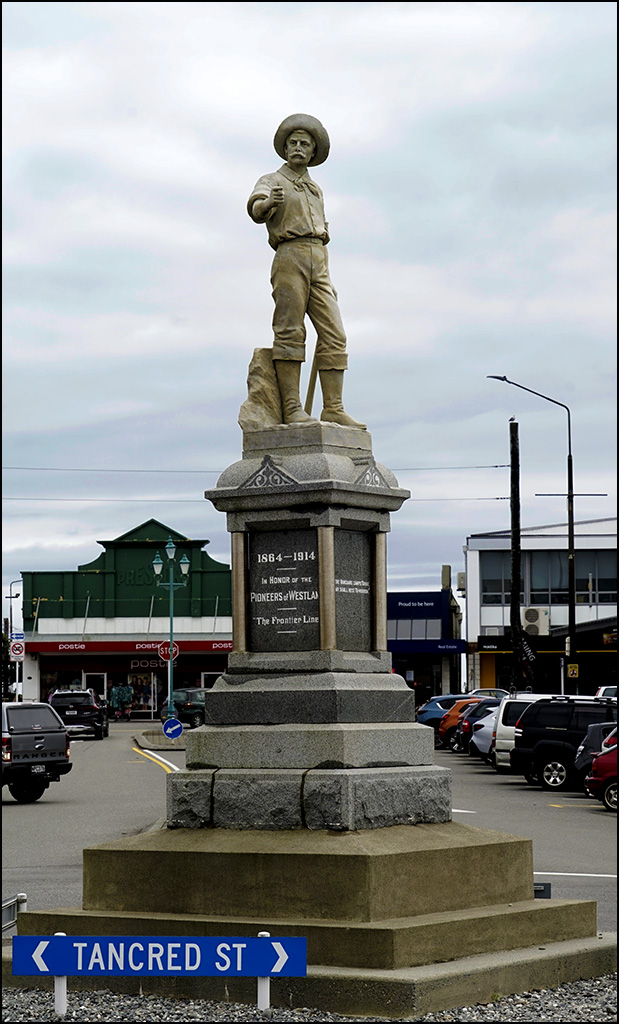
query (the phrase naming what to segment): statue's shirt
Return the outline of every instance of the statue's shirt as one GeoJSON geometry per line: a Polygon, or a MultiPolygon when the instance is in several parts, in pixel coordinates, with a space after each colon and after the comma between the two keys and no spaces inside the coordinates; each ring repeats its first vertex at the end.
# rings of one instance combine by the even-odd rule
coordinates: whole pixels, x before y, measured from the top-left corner
{"type": "Polygon", "coordinates": [[[285,164],[278,171],[263,176],[258,180],[248,201],[247,208],[249,214],[256,223],[266,223],[268,232],[269,244],[276,250],[281,242],[297,238],[317,238],[326,245],[329,241],[328,226],[325,217],[322,191],[306,172],[300,177],[285,164]],[[253,214],[253,206],[256,201],[267,199],[273,186],[281,186],[284,190],[284,202],[269,210],[262,218],[253,214]]]}

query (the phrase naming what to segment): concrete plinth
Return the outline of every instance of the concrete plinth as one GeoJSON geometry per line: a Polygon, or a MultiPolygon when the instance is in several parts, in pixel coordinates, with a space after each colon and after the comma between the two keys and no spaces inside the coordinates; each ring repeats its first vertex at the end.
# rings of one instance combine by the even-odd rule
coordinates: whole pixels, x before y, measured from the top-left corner
{"type": "Polygon", "coordinates": [[[476,907],[482,904],[515,903],[533,898],[532,848],[530,840],[452,823],[393,827],[356,832],[201,829],[163,829],[84,849],[83,907],[88,910],[170,911],[235,917],[249,915],[256,918],[330,919],[374,921],[476,907]],[[177,878],[200,879],[200,885],[177,886],[177,878]]]}

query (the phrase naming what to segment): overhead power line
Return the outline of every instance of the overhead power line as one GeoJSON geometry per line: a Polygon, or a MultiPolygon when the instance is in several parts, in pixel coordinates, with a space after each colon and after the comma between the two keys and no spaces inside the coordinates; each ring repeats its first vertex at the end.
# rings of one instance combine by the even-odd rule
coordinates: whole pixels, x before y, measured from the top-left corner
{"type": "MultiPolygon", "coordinates": [[[[126,498],[78,497],[45,497],[31,496],[25,497],[3,496],[1,501],[13,501],[32,502],[36,501],[47,502],[76,502],[99,503],[121,502],[130,503],[203,503],[204,499],[179,499],[164,497],[140,498],[126,498]]],[[[509,496],[480,496],[482,497],[426,498],[411,498],[407,500],[421,502],[444,501],[482,501],[509,500],[509,496]]]]}
{"type": "MultiPolygon", "coordinates": [[[[141,473],[164,474],[188,474],[221,473],[222,469],[202,469],[198,470],[184,469],[118,469],[83,467],[48,467],[2,466],[3,471],[56,472],[101,473],[129,473],[134,474],[141,473]]],[[[402,472],[451,471],[502,468],[509,468],[509,464],[496,464],[492,465],[452,466],[406,467],[395,467],[394,472],[402,472]]]]}

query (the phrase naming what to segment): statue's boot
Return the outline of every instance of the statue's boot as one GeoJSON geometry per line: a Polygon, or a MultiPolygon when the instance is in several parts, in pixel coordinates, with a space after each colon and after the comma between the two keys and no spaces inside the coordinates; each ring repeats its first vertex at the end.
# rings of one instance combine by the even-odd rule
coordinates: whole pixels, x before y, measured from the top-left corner
{"type": "Polygon", "coordinates": [[[302,407],[299,392],[301,365],[300,361],[284,360],[274,360],[273,364],[275,368],[281,397],[283,424],[314,424],[318,421],[306,413],[302,407]]]}
{"type": "Polygon", "coordinates": [[[323,410],[321,414],[321,420],[355,428],[366,429],[366,425],[355,420],[345,412],[342,402],[342,397],[344,370],[330,369],[328,370],[320,370],[320,379],[323,396],[323,410]]]}

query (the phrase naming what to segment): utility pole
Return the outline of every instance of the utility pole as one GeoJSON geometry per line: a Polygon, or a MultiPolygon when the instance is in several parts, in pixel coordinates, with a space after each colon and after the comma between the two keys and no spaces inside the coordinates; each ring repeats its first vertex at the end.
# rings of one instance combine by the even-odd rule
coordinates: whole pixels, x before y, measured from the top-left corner
{"type": "Polygon", "coordinates": [[[517,690],[522,690],[523,666],[523,655],[521,613],[521,533],[520,510],[520,476],[518,423],[510,420],[510,500],[511,522],[511,579],[510,602],[510,621],[513,657],[512,666],[512,686],[517,690]]]}

